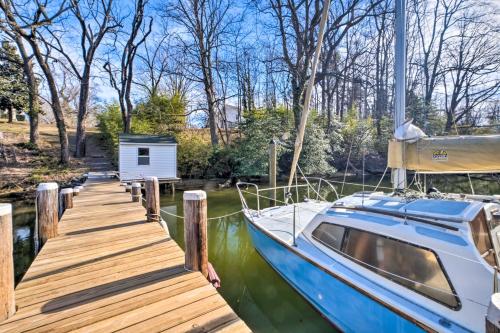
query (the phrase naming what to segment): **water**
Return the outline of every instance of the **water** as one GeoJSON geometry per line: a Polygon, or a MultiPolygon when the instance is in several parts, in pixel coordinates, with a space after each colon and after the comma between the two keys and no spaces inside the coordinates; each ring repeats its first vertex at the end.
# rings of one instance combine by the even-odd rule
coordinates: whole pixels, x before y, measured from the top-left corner
{"type": "Polygon", "coordinates": [[[14,264],[15,280],[19,281],[29,267],[35,256],[34,253],[34,241],[32,236],[34,232],[35,218],[36,218],[35,213],[34,202],[29,200],[24,201],[14,201],[10,202],[13,206],[13,230],[14,252],[14,264]]]}
{"type": "MultiPolygon", "coordinates": [[[[214,266],[222,282],[220,293],[243,320],[256,332],[330,332],[335,329],[299,295],[266,263],[254,249],[241,214],[230,217],[209,221],[208,231],[209,243],[209,260],[214,266]]],[[[15,264],[16,280],[19,281],[33,259],[33,243],[32,238],[35,214],[32,200],[13,203],[14,218],[15,264]]],[[[241,205],[236,189],[218,189],[212,183],[207,183],[205,187],[208,197],[208,217],[214,217],[224,215],[241,209],[241,205]]],[[[436,176],[428,176],[426,181],[444,192],[456,192],[470,193],[470,187],[466,177],[436,176]]],[[[178,190],[175,195],[162,195],[161,204],[163,210],[178,215],[183,215],[182,206],[182,192],[178,190]]],[[[183,247],[183,220],[162,213],[168,225],[173,238],[183,247]]],[[[500,194],[500,181],[485,181],[473,178],[474,188],[478,194],[500,194]]],[[[345,185],[343,193],[345,195],[362,190],[359,186],[345,185]]],[[[366,177],[366,184],[377,184],[378,177],[366,177]]],[[[262,207],[267,205],[267,200],[261,200],[262,207]]],[[[360,182],[360,180],[349,178],[349,182],[360,182]]],[[[385,180],[381,186],[391,186],[385,180]]],[[[249,200],[249,205],[255,205],[255,200],[249,200]]],[[[278,190],[278,198],[282,197],[282,192],[278,190]]]]}

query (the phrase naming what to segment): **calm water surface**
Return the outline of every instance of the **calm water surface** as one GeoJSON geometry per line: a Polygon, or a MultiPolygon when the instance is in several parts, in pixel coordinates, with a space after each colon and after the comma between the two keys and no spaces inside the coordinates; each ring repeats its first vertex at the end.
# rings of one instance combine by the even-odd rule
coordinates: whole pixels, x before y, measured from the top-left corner
{"type": "MultiPolygon", "coordinates": [[[[262,259],[253,247],[243,217],[239,215],[209,221],[209,260],[214,266],[223,283],[219,291],[241,318],[256,332],[330,332],[335,330],[262,259]]],[[[13,202],[14,236],[14,252],[16,279],[20,279],[33,259],[33,242],[32,238],[35,216],[33,202],[13,202]]],[[[208,196],[208,217],[214,217],[224,215],[241,209],[241,204],[235,188],[218,190],[215,184],[209,182],[204,186],[208,196]]],[[[470,187],[466,177],[453,177],[435,176],[427,178],[427,182],[432,184],[443,192],[456,192],[470,193],[470,187]]],[[[177,191],[175,195],[162,195],[161,204],[163,210],[178,215],[183,215],[182,206],[182,191],[177,191]]],[[[473,179],[476,194],[500,194],[500,184],[498,180],[488,181],[473,179]]],[[[164,213],[163,217],[167,222],[173,238],[183,247],[183,221],[164,213]]],[[[343,192],[344,196],[361,190],[359,186],[345,185],[343,192]]],[[[377,184],[378,177],[365,178],[366,184],[377,184]]],[[[348,182],[358,182],[361,180],[349,178],[348,182]]],[[[263,206],[267,204],[264,199],[260,201],[263,206]]],[[[254,205],[255,201],[250,199],[249,204],[254,205]]],[[[382,185],[390,186],[386,180],[382,185]]]]}

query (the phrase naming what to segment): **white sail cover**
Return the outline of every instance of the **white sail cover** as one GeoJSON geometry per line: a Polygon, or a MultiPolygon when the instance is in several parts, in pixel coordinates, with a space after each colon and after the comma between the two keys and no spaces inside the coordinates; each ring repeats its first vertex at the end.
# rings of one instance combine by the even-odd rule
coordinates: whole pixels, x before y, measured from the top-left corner
{"type": "Polygon", "coordinates": [[[413,143],[420,139],[427,136],[420,128],[412,124],[412,120],[409,120],[404,123],[395,130],[394,136],[397,140],[401,141],[405,141],[409,143],[413,143]]]}
{"type": "Polygon", "coordinates": [[[389,141],[388,162],[388,166],[392,168],[403,168],[416,171],[423,173],[481,173],[500,172],[500,135],[485,135],[483,136],[454,136],[421,138],[410,142],[411,140],[402,141],[394,140],[389,141]]]}

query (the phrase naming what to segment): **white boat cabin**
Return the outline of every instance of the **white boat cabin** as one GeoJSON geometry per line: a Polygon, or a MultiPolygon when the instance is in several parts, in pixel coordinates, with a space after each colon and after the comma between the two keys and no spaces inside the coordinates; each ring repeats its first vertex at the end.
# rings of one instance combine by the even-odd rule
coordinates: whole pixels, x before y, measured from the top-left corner
{"type": "Polygon", "coordinates": [[[152,135],[139,135],[121,134],[119,137],[119,168],[120,180],[126,182],[137,180],[141,180],[149,176],[156,176],[160,180],[177,180],[177,143],[173,137],[152,135]]]}

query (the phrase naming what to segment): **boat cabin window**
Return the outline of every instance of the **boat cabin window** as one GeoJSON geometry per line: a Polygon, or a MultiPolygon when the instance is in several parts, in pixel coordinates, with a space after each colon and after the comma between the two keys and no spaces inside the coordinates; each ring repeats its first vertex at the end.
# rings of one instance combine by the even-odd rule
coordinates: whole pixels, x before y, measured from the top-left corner
{"type": "Polygon", "coordinates": [[[454,309],[459,308],[459,302],[438,258],[433,251],[418,246],[369,232],[347,227],[347,228],[328,223],[321,223],[312,234],[313,238],[330,248],[340,253],[366,268],[390,280],[454,309]]]}
{"type": "Polygon", "coordinates": [[[494,248],[491,239],[489,228],[484,210],[481,210],[477,216],[470,223],[472,235],[475,245],[479,252],[486,262],[492,266],[497,266],[496,259],[494,248]]]}
{"type": "Polygon", "coordinates": [[[138,165],[149,165],[150,163],[149,148],[138,148],[138,165]]]}
{"type": "Polygon", "coordinates": [[[343,238],[345,230],[345,228],[341,226],[326,223],[322,223],[313,231],[312,236],[326,246],[331,248],[335,250],[340,250],[341,248],[343,238]]]}

